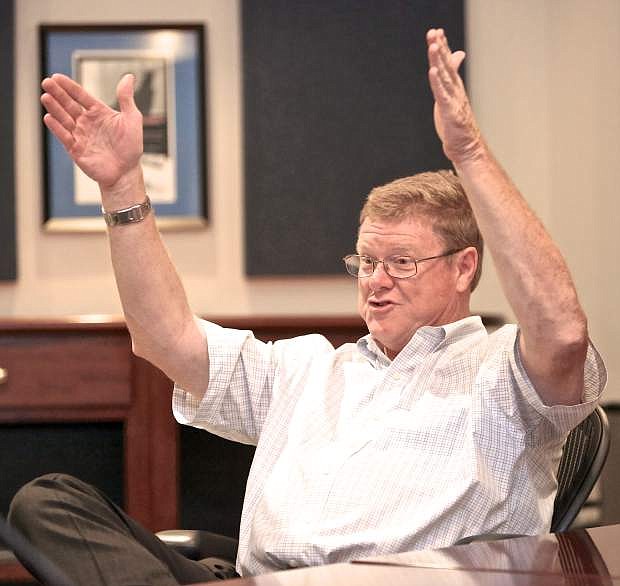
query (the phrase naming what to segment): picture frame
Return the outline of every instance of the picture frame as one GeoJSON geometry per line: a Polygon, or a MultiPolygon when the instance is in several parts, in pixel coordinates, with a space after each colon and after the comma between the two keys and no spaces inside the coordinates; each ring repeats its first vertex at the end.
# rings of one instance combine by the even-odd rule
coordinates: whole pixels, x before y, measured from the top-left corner
{"type": "MultiPolygon", "coordinates": [[[[135,101],[143,115],[144,153],[142,160],[146,190],[155,209],[158,226],[162,229],[191,229],[207,226],[208,204],[206,165],[207,150],[205,112],[205,26],[201,24],[82,25],[40,25],[41,79],[56,73],[63,73],[75,79],[97,98],[117,110],[115,86],[124,73],[132,72],[136,78],[135,101]]],[[[102,216],[98,185],[74,164],[59,141],[43,126],[43,223],[45,231],[60,232],[89,232],[106,230],[102,216]]]]}

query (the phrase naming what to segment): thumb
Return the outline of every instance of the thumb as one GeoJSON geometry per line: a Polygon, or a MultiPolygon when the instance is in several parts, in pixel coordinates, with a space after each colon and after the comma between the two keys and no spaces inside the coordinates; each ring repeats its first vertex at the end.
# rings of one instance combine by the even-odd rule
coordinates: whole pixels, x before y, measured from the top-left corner
{"type": "Polygon", "coordinates": [[[134,92],[135,76],[132,74],[125,74],[119,82],[116,89],[116,93],[120,109],[121,112],[128,113],[137,110],[137,107],[134,100],[134,92]]]}
{"type": "Polygon", "coordinates": [[[454,68],[455,71],[457,71],[464,60],[466,56],[466,54],[464,51],[460,50],[461,51],[455,51],[451,56],[451,64],[454,68]]]}

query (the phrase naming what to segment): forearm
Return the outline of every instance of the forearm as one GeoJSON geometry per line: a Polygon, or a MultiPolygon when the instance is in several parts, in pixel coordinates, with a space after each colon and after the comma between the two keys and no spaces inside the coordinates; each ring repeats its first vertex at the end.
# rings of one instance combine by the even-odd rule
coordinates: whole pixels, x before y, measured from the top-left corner
{"type": "Polygon", "coordinates": [[[516,187],[486,147],[482,145],[476,156],[454,164],[473,209],[507,298],[515,314],[521,330],[521,350],[535,379],[538,370],[555,368],[560,379],[564,374],[572,380],[566,382],[577,394],[581,383],[577,368],[572,375],[568,373],[567,362],[583,363],[587,346],[587,333],[586,320],[567,266],[558,248],[516,187]]]}
{"type": "MultiPolygon", "coordinates": [[[[208,355],[205,342],[195,322],[181,282],[156,227],[154,214],[150,213],[142,222],[114,226],[108,229],[113,268],[128,328],[130,332],[135,353],[153,363],[188,391],[200,398],[208,379],[208,355]]],[[[143,202],[145,194],[141,170],[123,178],[122,183],[107,189],[102,189],[102,202],[107,212],[143,202]]]]}

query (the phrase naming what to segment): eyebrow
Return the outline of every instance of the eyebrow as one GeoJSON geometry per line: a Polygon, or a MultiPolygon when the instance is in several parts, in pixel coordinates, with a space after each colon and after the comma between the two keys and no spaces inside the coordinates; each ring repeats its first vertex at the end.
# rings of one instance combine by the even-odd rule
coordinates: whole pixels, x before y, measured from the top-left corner
{"type": "MultiPolygon", "coordinates": [[[[398,247],[400,248],[391,249],[389,254],[385,256],[393,256],[398,255],[414,257],[415,259],[415,255],[408,249],[403,247],[398,247]]],[[[374,256],[367,253],[361,252],[361,247],[356,246],[356,252],[361,255],[368,256],[374,256]]]]}

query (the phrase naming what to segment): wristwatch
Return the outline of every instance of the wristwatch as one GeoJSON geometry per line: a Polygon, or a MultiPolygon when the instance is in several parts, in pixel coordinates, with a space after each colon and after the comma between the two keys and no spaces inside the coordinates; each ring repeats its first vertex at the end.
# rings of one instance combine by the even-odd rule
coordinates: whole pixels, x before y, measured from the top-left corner
{"type": "Polygon", "coordinates": [[[123,209],[107,212],[102,207],[102,213],[106,223],[110,227],[123,224],[136,223],[141,221],[152,211],[152,206],[148,194],[144,202],[123,209]]]}

